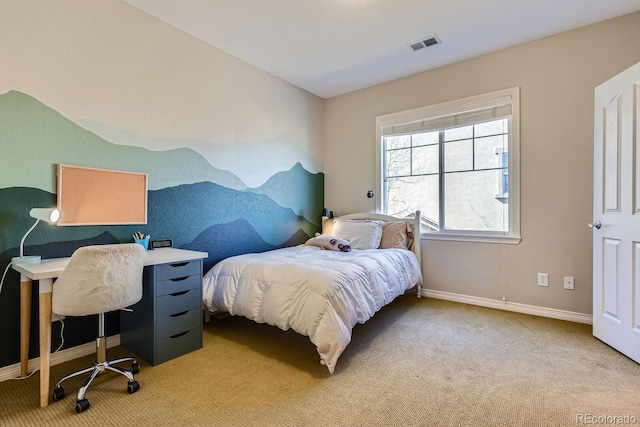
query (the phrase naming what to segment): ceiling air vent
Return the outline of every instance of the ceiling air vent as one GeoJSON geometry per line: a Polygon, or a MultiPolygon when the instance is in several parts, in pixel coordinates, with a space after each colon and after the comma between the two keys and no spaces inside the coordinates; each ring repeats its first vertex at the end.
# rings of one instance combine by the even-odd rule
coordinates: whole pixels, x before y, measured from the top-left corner
{"type": "Polygon", "coordinates": [[[408,44],[414,52],[437,44],[441,44],[441,42],[438,36],[434,35],[408,44]]]}

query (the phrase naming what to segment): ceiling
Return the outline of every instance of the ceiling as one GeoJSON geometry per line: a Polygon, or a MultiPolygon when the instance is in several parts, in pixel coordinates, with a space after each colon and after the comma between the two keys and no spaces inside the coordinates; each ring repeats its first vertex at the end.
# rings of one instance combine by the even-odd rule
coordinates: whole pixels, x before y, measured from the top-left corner
{"type": "Polygon", "coordinates": [[[482,0],[291,0],[123,0],[139,9],[265,71],[323,98],[328,98],[551,35],[640,10],[640,0],[482,0]],[[442,43],[415,52],[407,45],[436,34],[442,43]]]}

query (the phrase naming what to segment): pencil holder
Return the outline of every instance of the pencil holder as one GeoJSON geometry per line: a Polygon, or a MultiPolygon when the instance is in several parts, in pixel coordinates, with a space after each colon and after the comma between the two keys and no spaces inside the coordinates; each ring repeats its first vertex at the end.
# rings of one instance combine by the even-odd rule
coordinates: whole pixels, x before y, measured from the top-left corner
{"type": "Polygon", "coordinates": [[[150,239],[136,239],[134,240],[136,244],[139,244],[143,246],[146,252],[148,250],[149,240],[150,239]]]}

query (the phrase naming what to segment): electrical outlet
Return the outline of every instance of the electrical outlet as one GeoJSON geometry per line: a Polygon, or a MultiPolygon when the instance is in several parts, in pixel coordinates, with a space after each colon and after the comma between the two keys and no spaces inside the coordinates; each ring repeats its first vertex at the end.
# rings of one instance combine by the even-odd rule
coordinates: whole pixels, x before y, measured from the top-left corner
{"type": "Polygon", "coordinates": [[[547,287],[549,286],[548,275],[547,273],[538,273],[537,278],[537,285],[540,286],[547,287]]]}
{"type": "Polygon", "coordinates": [[[566,276],[564,278],[564,289],[570,290],[574,290],[575,288],[575,286],[574,277],[566,276]]]}
{"type": "Polygon", "coordinates": [[[51,319],[51,323],[62,320],[66,317],[64,315],[60,315],[52,312],[51,319]]]}

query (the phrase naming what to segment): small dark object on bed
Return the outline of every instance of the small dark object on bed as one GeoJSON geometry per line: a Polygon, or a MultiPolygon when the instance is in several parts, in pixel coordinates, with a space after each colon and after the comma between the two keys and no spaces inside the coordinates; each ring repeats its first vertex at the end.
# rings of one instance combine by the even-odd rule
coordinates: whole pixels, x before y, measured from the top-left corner
{"type": "Polygon", "coordinates": [[[330,240],[330,244],[335,246],[336,244],[340,251],[344,252],[348,252],[351,251],[351,246],[348,244],[338,243],[338,239],[334,239],[336,238],[330,240]]]}

